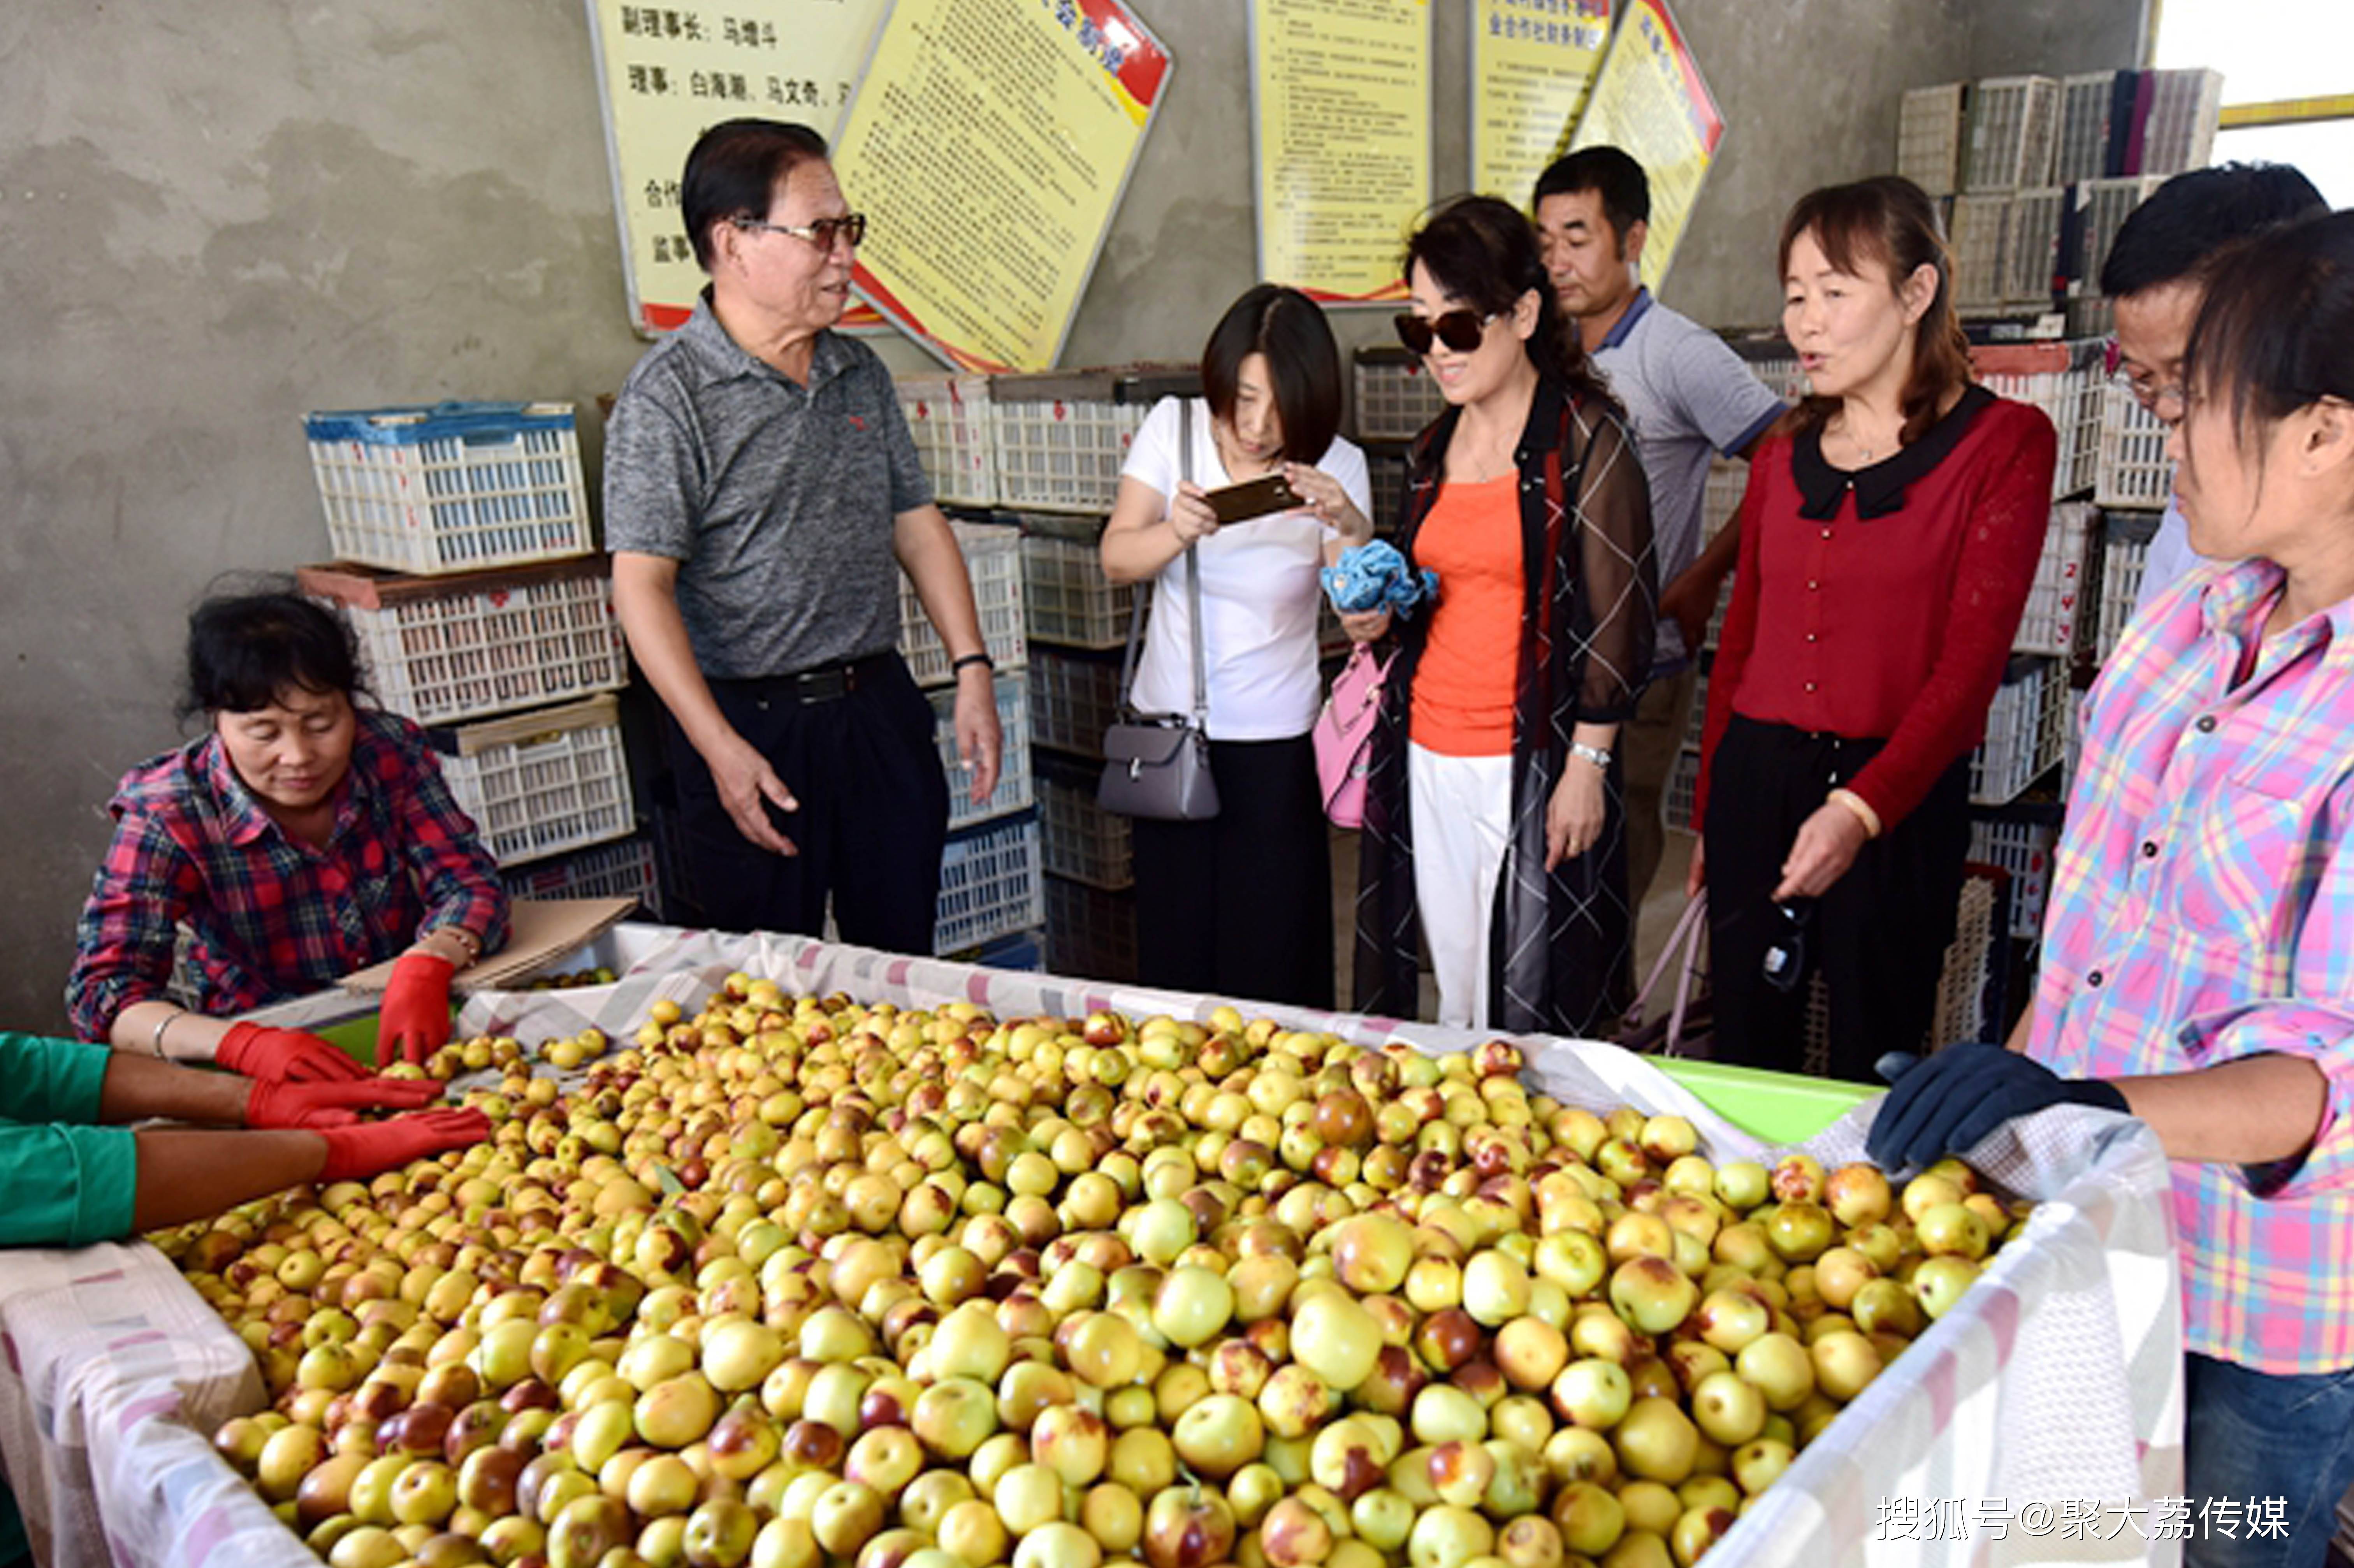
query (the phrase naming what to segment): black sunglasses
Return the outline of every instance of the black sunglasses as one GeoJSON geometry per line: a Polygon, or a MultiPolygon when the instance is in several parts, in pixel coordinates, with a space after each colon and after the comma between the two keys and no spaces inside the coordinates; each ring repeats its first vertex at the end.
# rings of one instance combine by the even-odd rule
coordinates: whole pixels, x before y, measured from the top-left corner
{"type": "Polygon", "coordinates": [[[1482,344],[1486,327],[1496,319],[1496,314],[1481,315],[1468,308],[1458,308],[1432,318],[1402,312],[1394,317],[1394,326],[1402,344],[1414,355],[1426,355],[1432,349],[1434,339],[1458,353],[1472,353],[1482,344]]]}

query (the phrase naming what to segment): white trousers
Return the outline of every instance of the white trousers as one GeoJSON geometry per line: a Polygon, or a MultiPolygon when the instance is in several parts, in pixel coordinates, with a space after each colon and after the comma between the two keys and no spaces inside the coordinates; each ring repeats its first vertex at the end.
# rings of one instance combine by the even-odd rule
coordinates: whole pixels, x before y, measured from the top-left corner
{"type": "Polygon", "coordinates": [[[1469,758],[1443,755],[1409,743],[1409,807],[1417,906],[1437,992],[1437,1022],[1455,1027],[1482,1027],[1489,1017],[1489,961],[1495,895],[1509,837],[1511,759],[1509,755],[1469,758]]]}

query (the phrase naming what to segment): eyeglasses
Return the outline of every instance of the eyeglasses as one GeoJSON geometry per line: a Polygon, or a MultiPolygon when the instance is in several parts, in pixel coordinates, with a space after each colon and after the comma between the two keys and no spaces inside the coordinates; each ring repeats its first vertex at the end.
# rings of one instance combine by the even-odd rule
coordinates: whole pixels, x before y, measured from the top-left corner
{"type": "Polygon", "coordinates": [[[868,221],[864,214],[853,213],[843,217],[820,218],[805,226],[780,224],[740,217],[733,220],[736,227],[746,231],[783,233],[806,241],[829,253],[833,250],[838,240],[845,240],[854,250],[862,243],[868,221]]]}
{"type": "Polygon", "coordinates": [[[2160,410],[2160,405],[2169,403],[2174,406],[2176,418],[2187,410],[2188,397],[2186,389],[2179,385],[2161,385],[2148,372],[2126,370],[2120,344],[2112,336],[2105,344],[2106,380],[2128,392],[2146,410],[2163,418],[2167,418],[2160,410]]]}
{"type": "Polygon", "coordinates": [[[1429,354],[1435,339],[1458,353],[1471,353],[1482,344],[1486,327],[1497,318],[1497,313],[1483,316],[1468,308],[1450,311],[1435,317],[1424,317],[1403,312],[1394,317],[1394,325],[1400,341],[1409,351],[1418,355],[1429,354]]]}

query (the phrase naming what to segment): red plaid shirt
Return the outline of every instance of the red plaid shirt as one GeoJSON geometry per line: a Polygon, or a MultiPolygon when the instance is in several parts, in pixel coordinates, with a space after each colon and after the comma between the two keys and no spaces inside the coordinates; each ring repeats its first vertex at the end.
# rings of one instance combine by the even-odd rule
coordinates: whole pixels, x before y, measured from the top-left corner
{"type": "Polygon", "coordinates": [[[283,832],[237,777],[218,739],[211,735],[133,769],[110,804],[118,826],[78,926],[78,957],[66,991],[69,1015],[82,1037],[102,1042],[123,1007],[169,995],[179,927],[188,927],[196,1010],[224,1016],[328,987],[345,975],[395,956],[432,928],[461,925],[494,950],[506,938],[509,905],[493,861],[453,798],[419,729],[406,719],[364,708],[326,847],[315,848],[283,832]]]}

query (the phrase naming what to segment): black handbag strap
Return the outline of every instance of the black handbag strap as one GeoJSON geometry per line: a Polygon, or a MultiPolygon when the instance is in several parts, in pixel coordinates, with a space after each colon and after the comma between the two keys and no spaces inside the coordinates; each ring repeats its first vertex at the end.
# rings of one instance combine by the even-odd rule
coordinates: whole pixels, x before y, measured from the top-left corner
{"type": "MultiPolygon", "coordinates": [[[[1184,550],[1192,634],[1193,727],[1206,735],[1207,697],[1202,599],[1196,546],[1189,542],[1184,550]]],[[[1130,622],[1127,637],[1117,705],[1122,715],[1132,712],[1132,684],[1144,609],[1151,595],[1150,583],[1140,583],[1132,599],[1130,622]]],[[[1180,399],[1180,483],[1192,478],[1193,425],[1193,399],[1180,399]]]]}

